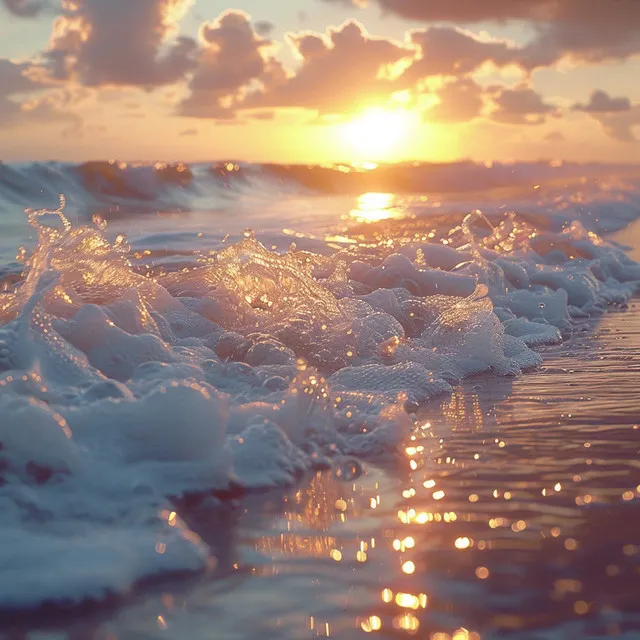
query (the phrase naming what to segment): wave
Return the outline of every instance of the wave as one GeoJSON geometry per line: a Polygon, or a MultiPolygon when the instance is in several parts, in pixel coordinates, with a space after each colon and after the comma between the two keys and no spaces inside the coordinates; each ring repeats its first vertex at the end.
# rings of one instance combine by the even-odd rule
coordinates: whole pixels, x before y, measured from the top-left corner
{"type": "MultiPolygon", "coordinates": [[[[228,161],[211,164],[159,163],[130,163],[114,161],[93,161],[76,165],[57,162],[0,164],[0,212],[19,211],[27,207],[44,208],[64,192],[68,203],[67,213],[101,212],[112,216],[162,211],[210,211],[225,206],[229,200],[248,194],[272,198],[288,194],[355,195],[367,192],[386,192],[398,194],[447,194],[447,199],[461,208],[465,196],[473,201],[473,209],[496,201],[502,209],[509,201],[514,207],[524,201],[532,205],[531,189],[539,189],[541,204],[558,209],[559,199],[565,198],[564,206],[573,217],[581,216],[581,201],[575,197],[585,189],[598,189],[604,192],[618,213],[626,205],[635,212],[640,205],[637,194],[640,171],[639,167],[551,162],[490,163],[461,162],[444,164],[420,163],[360,167],[348,165],[317,166],[243,163],[228,161]]],[[[593,204],[593,198],[587,198],[588,204],[593,204]]],[[[629,221],[627,216],[618,226],[629,221]]]]}
{"type": "MultiPolygon", "coordinates": [[[[160,264],[142,245],[132,249],[124,235],[110,236],[103,217],[73,225],[62,210],[28,210],[27,218],[38,242],[20,252],[21,268],[3,265],[0,298],[0,501],[2,505],[0,602],[5,609],[30,609],[47,603],[74,604],[126,593],[141,578],[178,571],[208,570],[214,562],[210,550],[180,517],[183,497],[211,503],[243,491],[293,484],[302,474],[329,467],[347,481],[359,473],[363,459],[393,455],[399,445],[426,425],[415,417],[415,410],[475,374],[517,375],[542,363],[536,347],[563,341],[587,319],[623,305],[640,287],[640,266],[593,229],[620,226],[640,213],[633,176],[584,179],[585,167],[567,168],[559,188],[573,193],[551,207],[553,188],[541,198],[530,177],[555,176],[557,166],[521,165],[528,197],[526,207],[495,197],[486,213],[459,214],[476,199],[469,194],[490,174],[492,188],[513,187],[506,168],[461,164],[454,168],[426,166],[383,169],[382,175],[413,190],[417,179],[445,185],[449,173],[468,187],[442,202],[425,195],[394,205],[379,195],[367,198],[340,241],[303,236],[287,249],[273,250],[248,231],[237,242],[197,244],[188,222],[155,242],[180,256],[180,263],[160,264]]],[[[214,194],[277,194],[361,188],[371,171],[258,165],[126,165],[96,162],[75,166],[51,163],[0,167],[5,202],[46,198],[59,191],[88,202],[154,207],[214,194]]],[[[295,214],[283,221],[295,227],[295,214]]]]}

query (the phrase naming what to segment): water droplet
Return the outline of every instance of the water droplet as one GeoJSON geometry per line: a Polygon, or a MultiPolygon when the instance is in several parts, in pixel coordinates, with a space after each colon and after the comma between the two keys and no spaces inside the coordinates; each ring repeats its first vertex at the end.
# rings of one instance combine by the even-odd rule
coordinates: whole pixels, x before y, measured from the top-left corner
{"type": "Polygon", "coordinates": [[[114,242],[113,247],[118,251],[122,253],[127,253],[131,250],[126,237],[124,234],[118,234],[114,242]]]}
{"type": "Polygon", "coordinates": [[[351,481],[357,479],[362,473],[362,466],[357,460],[350,458],[346,458],[336,463],[334,473],[336,478],[346,481],[351,481]]]}
{"type": "Polygon", "coordinates": [[[92,217],[93,224],[101,231],[105,231],[107,228],[107,223],[101,215],[97,214],[93,214],[92,217]]]}

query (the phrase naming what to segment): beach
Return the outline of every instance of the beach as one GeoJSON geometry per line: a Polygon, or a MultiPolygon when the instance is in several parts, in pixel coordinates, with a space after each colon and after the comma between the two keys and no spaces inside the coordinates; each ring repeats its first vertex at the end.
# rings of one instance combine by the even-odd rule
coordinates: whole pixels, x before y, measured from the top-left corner
{"type": "MultiPolygon", "coordinates": [[[[407,635],[442,640],[634,637],[639,627],[635,604],[639,548],[633,530],[640,490],[637,456],[640,439],[635,388],[640,367],[640,307],[633,297],[638,223],[603,236],[537,213],[518,231],[518,215],[502,219],[488,210],[494,234],[455,226],[463,218],[429,209],[430,198],[375,194],[336,198],[297,196],[280,206],[272,199],[266,209],[240,197],[215,226],[237,223],[238,216],[272,225],[276,209],[288,217],[308,211],[290,226],[230,237],[224,226],[212,232],[212,217],[225,212],[67,222],[62,209],[30,218],[40,239],[26,248],[29,279],[21,280],[18,269],[8,264],[3,336],[11,365],[2,380],[10,419],[37,410],[39,423],[54,417],[67,438],[49,441],[49,449],[8,440],[11,455],[35,459],[16,494],[15,480],[3,486],[6,498],[14,502],[12,570],[17,582],[4,593],[13,604],[2,612],[8,638],[358,638],[371,633],[387,639],[407,635]],[[316,329],[327,341],[312,347],[288,326],[324,321],[316,329]],[[389,304],[389,291],[431,320],[419,325],[389,304]],[[475,234],[499,243],[504,257],[463,243],[475,234]],[[336,272],[331,257],[352,251],[351,282],[336,272]],[[435,368],[416,376],[425,344],[443,359],[423,360],[435,368]],[[39,350],[22,380],[11,371],[33,349],[39,350]],[[522,285],[527,274],[545,273],[544,285],[522,285]],[[310,279],[298,256],[314,261],[318,276],[310,279]],[[373,306],[360,321],[356,293],[373,306]],[[63,292],[49,298],[51,270],[63,292]],[[42,546],[42,566],[26,559],[42,546]],[[462,256],[472,261],[454,269],[451,257],[462,256]],[[380,310],[388,309],[404,322],[403,329],[380,310]],[[331,360],[349,348],[353,362],[331,360]],[[581,251],[562,262],[554,251],[581,251]],[[634,246],[624,254],[606,240],[634,246]],[[250,333],[255,321],[272,337],[250,333]],[[291,367],[289,352],[307,356],[291,367]],[[490,265],[500,265],[507,289],[490,265]],[[28,342],[15,342],[27,330],[28,342]]],[[[622,223],[587,211],[584,223],[615,227],[622,223]]]]}

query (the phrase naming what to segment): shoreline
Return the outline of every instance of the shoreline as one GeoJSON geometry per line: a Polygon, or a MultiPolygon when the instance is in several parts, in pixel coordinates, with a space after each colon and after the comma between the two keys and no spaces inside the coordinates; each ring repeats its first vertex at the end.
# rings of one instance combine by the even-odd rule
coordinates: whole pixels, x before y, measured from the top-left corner
{"type": "MultiPolygon", "coordinates": [[[[628,369],[640,372],[640,302],[636,297],[627,312],[610,312],[563,344],[543,348],[544,365],[515,379],[484,375],[468,379],[447,399],[432,402],[420,412],[420,422],[431,423],[423,438],[406,444],[407,460],[381,468],[370,464],[365,474],[351,483],[339,481],[331,471],[319,473],[300,486],[246,497],[229,516],[235,524],[219,529],[219,511],[185,514],[186,521],[201,520],[195,531],[226,556],[224,577],[193,576],[181,581],[162,580],[163,595],[139,591],[133,602],[109,613],[102,610],[74,621],[66,630],[81,628],[99,639],[137,628],[159,631],[159,614],[166,625],[162,637],[203,639],[215,618],[218,638],[275,637],[321,637],[328,635],[347,639],[359,637],[368,626],[382,624],[378,637],[388,637],[383,630],[449,632],[461,627],[493,639],[485,633],[517,633],[513,615],[484,616],[500,580],[487,591],[481,567],[496,578],[504,570],[502,557],[521,553],[537,555],[556,542],[552,557],[562,558],[570,544],[589,544],[590,531],[581,529],[575,521],[607,509],[609,519],[622,508],[618,536],[627,511],[635,506],[623,496],[635,487],[623,486],[616,470],[602,476],[596,490],[586,477],[608,460],[598,460],[596,439],[608,431],[617,435],[603,446],[620,454],[618,437],[628,429],[630,441],[640,448],[640,430],[634,430],[630,418],[636,415],[628,369]],[[531,473],[512,457],[529,460],[526,451],[537,448],[552,455],[534,458],[531,473]],[[451,589],[458,579],[476,594],[472,600],[459,600],[451,589]],[[239,619],[222,614],[241,600],[252,614],[239,619]],[[484,529],[483,540],[478,537],[480,522],[499,522],[484,529]],[[615,376],[616,384],[602,384],[602,376],[615,376]],[[565,466],[553,463],[565,457],[565,466]]],[[[578,624],[593,624],[593,619],[574,612],[578,624]]],[[[589,588],[598,592],[595,573],[589,588]]]]}

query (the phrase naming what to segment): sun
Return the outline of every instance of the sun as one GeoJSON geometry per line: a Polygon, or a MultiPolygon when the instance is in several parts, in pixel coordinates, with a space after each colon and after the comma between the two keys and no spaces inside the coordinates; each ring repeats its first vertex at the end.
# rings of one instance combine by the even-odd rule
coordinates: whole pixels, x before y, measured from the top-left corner
{"type": "Polygon", "coordinates": [[[373,108],[365,111],[343,124],[342,134],[350,152],[356,156],[358,160],[367,160],[388,161],[393,160],[399,155],[409,142],[409,138],[416,124],[415,115],[404,109],[395,109],[373,108]]]}

